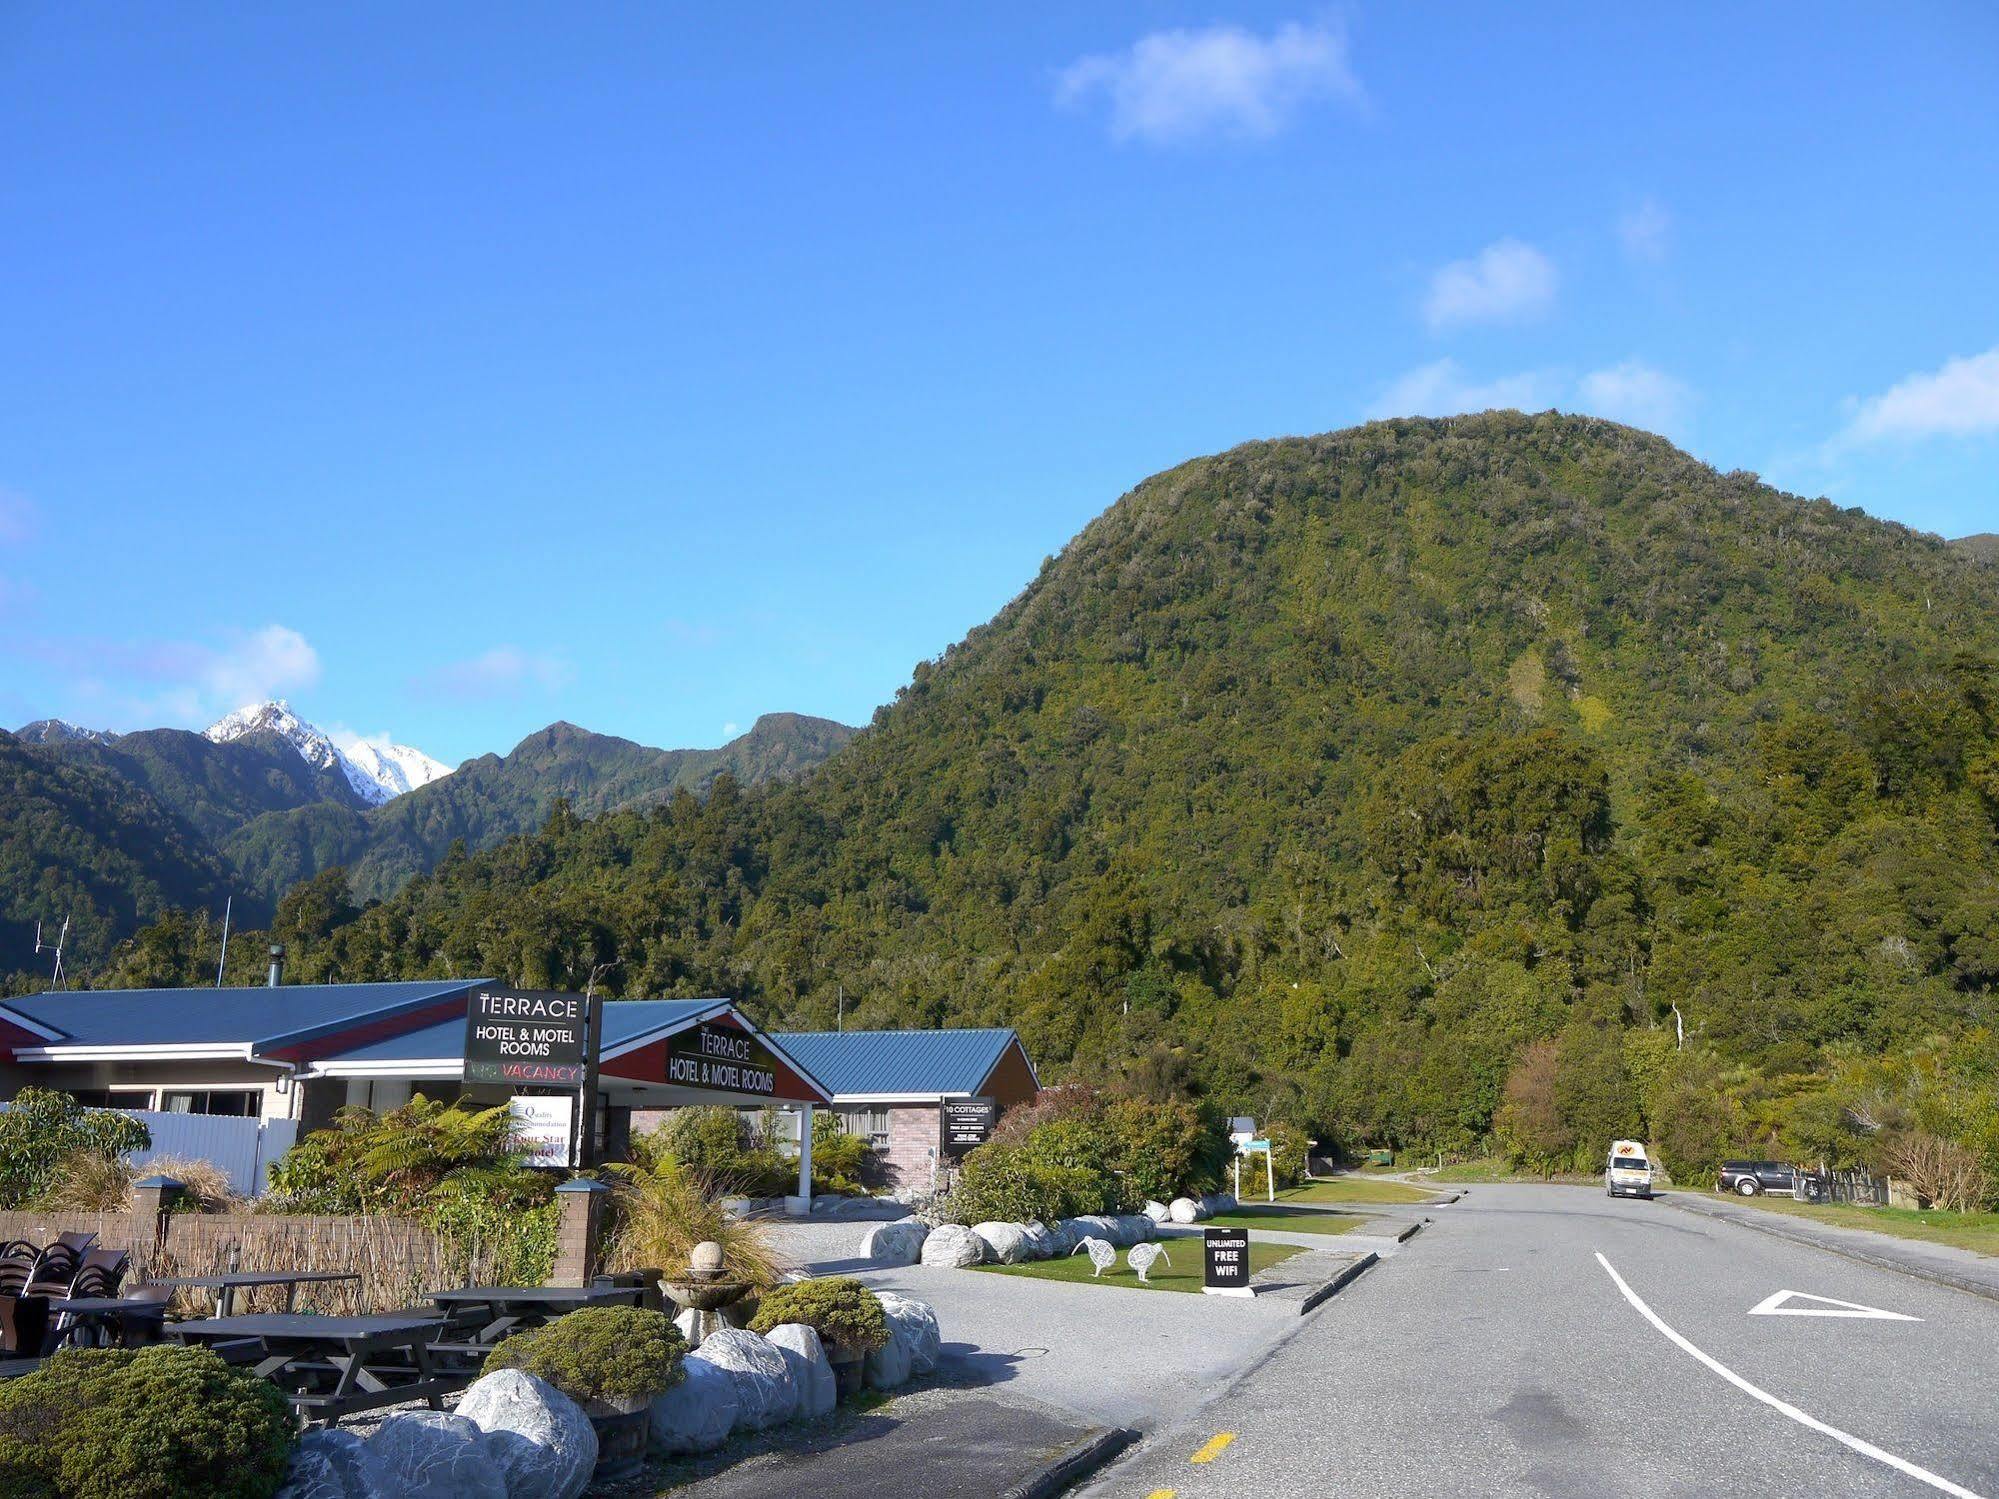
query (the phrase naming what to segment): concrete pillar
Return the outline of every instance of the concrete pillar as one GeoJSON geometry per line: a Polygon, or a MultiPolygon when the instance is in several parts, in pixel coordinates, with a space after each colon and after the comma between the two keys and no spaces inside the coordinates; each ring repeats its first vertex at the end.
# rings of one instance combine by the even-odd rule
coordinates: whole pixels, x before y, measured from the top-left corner
{"type": "Polygon", "coordinates": [[[548,1284],[559,1286],[586,1286],[601,1271],[603,1229],[610,1188],[604,1182],[578,1177],[555,1188],[556,1200],[561,1205],[556,1256],[548,1284]]]}
{"type": "Polygon", "coordinates": [[[799,1163],[798,1194],[786,1198],[786,1212],[795,1216],[809,1215],[812,1204],[812,1151],[815,1109],[810,1102],[801,1106],[797,1112],[800,1133],[798,1159],[799,1163]]]}

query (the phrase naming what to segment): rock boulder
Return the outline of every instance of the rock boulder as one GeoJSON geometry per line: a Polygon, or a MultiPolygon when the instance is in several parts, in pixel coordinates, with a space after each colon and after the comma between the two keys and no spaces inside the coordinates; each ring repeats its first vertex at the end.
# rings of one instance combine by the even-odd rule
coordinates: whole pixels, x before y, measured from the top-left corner
{"type": "Polygon", "coordinates": [[[931,1373],[936,1369],[941,1355],[941,1333],[936,1314],[928,1304],[892,1291],[877,1291],[877,1295],[890,1328],[891,1340],[901,1344],[908,1359],[911,1374],[931,1373]]]}
{"type": "Polygon", "coordinates": [[[878,1264],[890,1266],[904,1266],[916,1263],[921,1257],[924,1243],[930,1232],[929,1226],[914,1218],[905,1218],[876,1226],[865,1235],[861,1248],[862,1255],[878,1264]]]}
{"type": "Polygon", "coordinates": [[[689,1365],[698,1360],[726,1371],[734,1381],[738,1408],[735,1429],[761,1431],[790,1420],[797,1411],[798,1393],[783,1353],[761,1334],[729,1327],[711,1334],[686,1358],[689,1365]]]}
{"type": "Polygon", "coordinates": [[[773,1328],[766,1337],[783,1355],[790,1370],[798,1398],[797,1415],[810,1420],[833,1411],[838,1399],[836,1378],[817,1329],[805,1324],[787,1323],[773,1328]]]}
{"type": "Polygon", "coordinates": [[[387,1480],[388,1491],[404,1499],[510,1499],[507,1478],[485,1450],[483,1431],[466,1417],[427,1410],[388,1415],[367,1439],[368,1452],[387,1480]]]}
{"type": "Polygon", "coordinates": [[[310,1431],[301,1437],[293,1453],[285,1486],[280,1490],[276,1499],[394,1499],[395,1494],[364,1440],[351,1431],[335,1428],[310,1431]]]}
{"type": "Polygon", "coordinates": [[[931,1230],[923,1242],[920,1258],[921,1264],[951,1267],[967,1267],[983,1263],[987,1254],[986,1244],[972,1229],[952,1224],[945,1224],[931,1230]]]}
{"type": "Polygon", "coordinates": [[[1002,1264],[1022,1263],[1029,1258],[1026,1232],[1021,1225],[1007,1222],[989,1221],[975,1225],[971,1230],[985,1245],[987,1262],[1002,1264]]]}
{"type": "Polygon", "coordinates": [[[709,1452],[722,1445],[736,1426],[740,1412],[734,1375],[689,1353],[684,1363],[685,1379],[654,1400],[648,1412],[653,1444],[665,1453],[674,1455],[709,1452]]]}
{"type": "Polygon", "coordinates": [[[1180,1224],[1192,1224],[1208,1216],[1195,1200],[1185,1197],[1176,1197],[1169,1206],[1170,1221],[1180,1224]]]}
{"type": "Polygon", "coordinates": [[[589,1482],[598,1458],[598,1440],[591,1422],[578,1404],[540,1378],[517,1369],[502,1369],[478,1379],[465,1394],[454,1412],[482,1431],[481,1448],[504,1475],[509,1499],[577,1499],[589,1482]]]}

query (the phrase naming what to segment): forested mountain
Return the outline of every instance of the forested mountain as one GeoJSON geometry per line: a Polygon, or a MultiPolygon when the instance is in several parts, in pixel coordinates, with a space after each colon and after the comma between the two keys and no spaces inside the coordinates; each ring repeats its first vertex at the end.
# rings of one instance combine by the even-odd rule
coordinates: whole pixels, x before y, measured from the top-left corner
{"type": "Polygon", "coordinates": [[[116,940],[173,908],[219,906],[228,880],[223,865],[199,833],[119,776],[84,757],[53,756],[0,730],[0,951],[8,956],[0,972],[35,970],[45,982],[53,959],[34,955],[34,934],[39,921],[52,939],[70,918],[65,959],[72,972],[85,972],[105,959],[116,940]]]}
{"type": "Polygon", "coordinates": [[[540,826],[560,798],[593,812],[646,803],[684,788],[700,795],[725,771],[746,785],[795,777],[822,761],[854,732],[829,720],[771,713],[735,740],[713,750],[657,750],[559,723],[528,737],[507,757],[489,755],[379,806],[358,792],[336,758],[315,766],[283,735],[259,729],[222,741],[171,728],[107,736],[44,720],[29,726],[36,739],[8,736],[0,765],[0,922],[0,975],[30,981],[34,921],[57,924],[75,906],[73,966],[79,973],[107,958],[113,943],[171,906],[203,906],[219,917],[223,898],[233,893],[238,924],[266,922],[285,889],[335,864],[348,866],[353,888],[362,899],[390,895],[413,873],[429,871],[460,840],[474,851],[540,826]]]}
{"type": "Polygon", "coordinates": [[[559,722],[530,736],[504,757],[490,754],[468,762],[451,775],[410,792],[379,808],[360,813],[323,804],[257,819],[223,840],[223,852],[260,897],[273,900],[294,883],[335,865],[346,867],[352,892],[361,900],[390,896],[412,875],[430,871],[459,840],[470,850],[486,849],[509,836],[538,828],[561,799],[585,815],[646,804],[684,789],[701,795],[724,772],[748,786],[795,777],[816,765],[847,741],[853,730],[829,720],[781,712],[760,717],[747,733],[713,750],[659,750],[559,722]]]}
{"type": "Polygon", "coordinates": [[[1978,559],[1988,563],[1999,562],[1999,534],[1982,533],[1954,540],[1953,546],[1978,559]]]}
{"type": "MultiPolygon", "coordinates": [[[[1002,1022],[1021,1026],[1049,1076],[1117,1077],[1307,1121],[1339,1140],[1469,1149],[1496,1129],[1526,1139],[1540,1108],[1571,1132],[1698,1129],[1705,1144],[1804,1128],[1832,1089],[1862,1087],[1864,1068],[1968,1046],[1989,1078],[1999,1067],[1989,1031],[1999,956],[1999,573],[1935,538],[1706,468],[1657,437],[1592,419],[1493,413],[1247,445],[1149,478],[1092,523],[1000,615],[916,673],[870,728],[809,780],[752,794],[722,780],[711,795],[584,819],[559,806],[539,832],[443,865],[358,917],[322,886],[293,939],[300,978],[491,972],[531,986],[580,987],[598,964],[625,995],[736,994],[785,1025],[828,1025],[842,985],[850,1025],[1002,1022]]],[[[126,952],[116,977],[173,981],[183,941],[168,924],[126,952]]]]}

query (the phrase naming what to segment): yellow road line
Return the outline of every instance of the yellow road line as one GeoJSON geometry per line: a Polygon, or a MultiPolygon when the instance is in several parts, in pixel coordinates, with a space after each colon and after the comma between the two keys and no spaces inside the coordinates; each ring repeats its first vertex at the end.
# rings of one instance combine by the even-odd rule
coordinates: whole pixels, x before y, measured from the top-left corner
{"type": "Polygon", "coordinates": [[[1148,1494],[1147,1499],[1175,1499],[1176,1491],[1172,1489],[1157,1489],[1148,1494]]]}
{"type": "Polygon", "coordinates": [[[1233,1441],[1235,1437],[1234,1432],[1219,1432],[1192,1455],[1190,1462],[1196,1464],[1206,1464],[1211,1462],[1223,1452],[1233,1441]]]}

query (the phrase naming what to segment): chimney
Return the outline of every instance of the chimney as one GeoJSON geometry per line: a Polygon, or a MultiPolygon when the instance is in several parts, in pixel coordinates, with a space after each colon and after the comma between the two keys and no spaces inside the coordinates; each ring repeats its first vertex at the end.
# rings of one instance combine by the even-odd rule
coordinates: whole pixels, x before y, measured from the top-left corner
{"type": "Polygon", "coordinates": [[[269,987],[276,988],[282,985],[285,950],[283,944],[272,944],[269,949],[270,964],[268,982],[269,987]]]}

